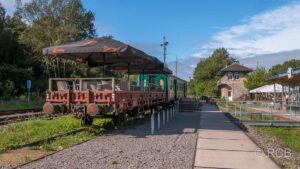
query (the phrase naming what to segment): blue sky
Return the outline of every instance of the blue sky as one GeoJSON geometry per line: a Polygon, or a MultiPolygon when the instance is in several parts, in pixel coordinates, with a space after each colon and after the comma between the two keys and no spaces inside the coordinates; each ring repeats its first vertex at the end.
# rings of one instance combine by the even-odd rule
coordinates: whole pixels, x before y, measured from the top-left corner
{"type": "Polygon", "coordinates": [[[140,0],[132,0],[128,1],[120,0],[84,0],[83,2],[86,8],[94,12],[96,17],[96,24],[99,35],[112,34],[115,38],[138,46],[158,57],[162,54],[162,50],[159,46],[163,36],[166,36],[170,44],[168,50],[168,61],[174,60],[176,55],[180,58],[184,58],[197,52],[201,46],[209,42],[214,34],[231,26],[242,23],[243,20],[263,11],[272,9],[290,2],[283,0],[229,0],[225,1],[217,0],[192,0],[188,1],[178,0],[171,0],[167,1],[155,0],[148,1],[140,0]]]}
{"type": "MultiPolygon", "coordinates": [[[[174,60],[177,55],[179,59],[179,76],[186,79],[193,74],[194,68],[199,60],[209,56],[213,50],[219,47],[224,47],[228,49],[231,55],[247,65],[255,65],[260,58],[265,63],[261,66],[272,66],[269,60],[276,56],[276,62],[273,60],[272,64],[283,63],[286,54],[285,52],[294,53],[289,58],[300,59],[300,0],[190,0],[103,0],[82,0],[85,8],[94,12],[95,16],[95,24],[99,36],[108,35],[112,35],[117,39],[128,43],[162,60],[162,55],[163,51],[160,45],[164,34],[169,42],[167,60],[170,68],[174,70],[174,60]]],[[[5,7],[9,14],[13,12],[14,0],[0,0],[5,7]]],[[[23,0],[23,2],[28,2],[31,0],[23,0]]]]}

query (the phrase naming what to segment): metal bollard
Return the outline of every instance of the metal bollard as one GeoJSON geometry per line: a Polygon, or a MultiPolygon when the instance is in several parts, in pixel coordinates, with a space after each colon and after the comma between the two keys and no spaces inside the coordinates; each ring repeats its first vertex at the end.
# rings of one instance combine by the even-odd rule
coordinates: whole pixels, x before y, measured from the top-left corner
{"type": "Polygon", "coordinates": [[[154,127],[155,123],[154,120],[155,116],[154,115],[155,113],[154,110],[151,116],[151,134],[154,134],[155,126],[154,127]]]}
{"type": "Polygon", "coordinates": [[[171,120],[173,120],[173,107],[170,107],[171,115],[171,120]]]}
{"type": "Polygon", "coordinates": [[[173,106],[173,115],[175,118],[175,106],[173,106]]]}
{"type": "Polygon", "coordinates": [[[175,112],[176,114],[175,107],[175,106],[173,106],[174,116],[175,118],[175,112]]]}
{"type": "Polygon", "coordinates": [[[171,121],[173,117],[172,116],[172,107],[169,108],[170,112],[170,119],[171,121]]]}
{"type": "Polygon", "coordinates": [[[166,121],[167,123],[169,120],[169,109],[167,108],[166,121]]]}
{"type": "Polygon", "coordinates": [[[160,128],[160,112],[158,112],[157,116],[158,114],[158,131],[160,128]]]}
{"type": "Polygon", "coordinates": [[[171,115],[171,109],[169,107],[169,120],[170,122],[172,118],[171,115]]]}
{"type": "Polygon", "coordinates": [[[165,124],[165,110],[163,110],[162,114],[163,112],[163,127],[165,124]]]}
{"type": "Polygon", "coordinates": [[[174,114],[173,109],[173,107],[170,108],[171,112],[171,118],[173,121],[174,116],[173,112],[174,114]]]}
{"type": "Polygon", "coordinates": [[[172,108],[172,116],[174,119],[175,115],[174,106],[170,107],[172,108]]]}

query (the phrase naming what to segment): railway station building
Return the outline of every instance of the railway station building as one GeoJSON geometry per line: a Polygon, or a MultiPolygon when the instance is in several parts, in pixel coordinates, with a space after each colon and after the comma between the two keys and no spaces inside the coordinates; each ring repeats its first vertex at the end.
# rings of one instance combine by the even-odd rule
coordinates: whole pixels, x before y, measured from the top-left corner
{"type": "Polygon", "coordinates": [[[236,62],[230,65],[223,69],[219,72],[220,79],[217,83],[218,87],[220,87],[221,91],[221,98],[223,98],[228,101],[231,101],[238,100],[246,98],[248,91],[245,87],[244,84],[245,76],[253,70],[240,64],[236,62]]]}

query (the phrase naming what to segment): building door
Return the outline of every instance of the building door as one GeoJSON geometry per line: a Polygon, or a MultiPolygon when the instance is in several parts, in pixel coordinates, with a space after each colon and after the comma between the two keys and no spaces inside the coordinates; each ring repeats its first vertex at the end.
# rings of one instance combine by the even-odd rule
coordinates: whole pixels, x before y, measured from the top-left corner
{"type": "Polygon", "coordinates": [[[228,91],[228,100],[231,101],[232,101],[233,97],[232,99],[232,91],[228,91]]]}

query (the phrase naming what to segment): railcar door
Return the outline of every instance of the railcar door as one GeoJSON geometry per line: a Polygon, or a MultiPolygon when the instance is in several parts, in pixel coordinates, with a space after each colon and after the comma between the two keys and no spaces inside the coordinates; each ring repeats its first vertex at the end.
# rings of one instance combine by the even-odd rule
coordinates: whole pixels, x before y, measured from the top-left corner
{"type": "Polygon", "coordinates": [[[177,91],[178,93],[177,79],[174,79],[173,83],[174,91],[174,99],[177,100],[178,98],[178,96],[177,91]]]}

